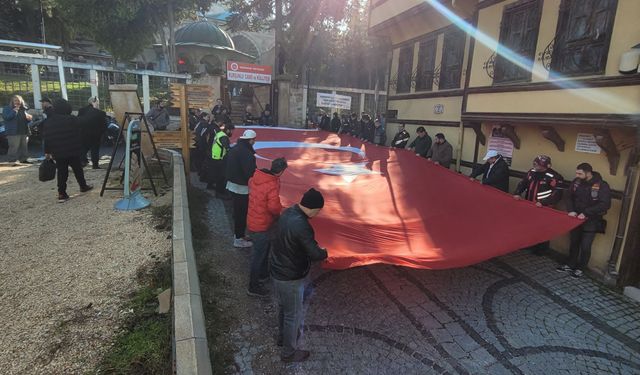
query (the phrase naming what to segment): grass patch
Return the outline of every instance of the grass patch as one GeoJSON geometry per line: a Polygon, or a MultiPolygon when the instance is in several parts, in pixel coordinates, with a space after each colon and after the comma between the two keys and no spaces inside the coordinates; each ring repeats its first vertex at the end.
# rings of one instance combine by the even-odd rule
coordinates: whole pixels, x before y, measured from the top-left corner
{"type": "Polygon", "coordinates": [[[131,312],[124,323],[122,331],[116,336],[113,346],[98,366],[95,373],[104,374],[172,374],[171,314],[162,315],[157,313],[158,304],[157,295],[163,290],[171,287],[171,259],[156,260],[150,265],[139,268],[136,275],[139,283],[143,286],[131,295],[123,310],[131,312]]]}

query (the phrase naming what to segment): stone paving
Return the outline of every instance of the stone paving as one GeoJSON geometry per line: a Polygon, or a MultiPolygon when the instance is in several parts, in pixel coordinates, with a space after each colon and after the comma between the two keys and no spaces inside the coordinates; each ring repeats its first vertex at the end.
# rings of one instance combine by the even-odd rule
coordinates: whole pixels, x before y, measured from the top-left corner
{"type": "MultiPolygon", "coordinates": [[[[302,347],[311,351],[309,360],[300,364],[283,364],[279,359],[279,349],[275,344],[277,308],[274,301],[245,297],[245,281],[234,282],[235,304],[244,316],[237,327],[231,328],[230,336],[236,348],[235,361],[237,372],[243,374],[542,374],[640,374],[640,304],[587,277],[577,279],[555,271],[558,263],[550,258],[535,256],[526,251],[518,252],[466,268],[445,270],[422,270],[384,265],[376,265],[340,271],[326,271],[314,265],[310,274],[305,302],[306,314],[302,336],[302,347]]],[[[231,237],[229,204],[226,213],[221,200],[211,199],[208,203],[214,242],[225,243],[231,237]]],[[[216,252],[225,260],[221,261],[243,281],[247,277],[242,270],[248,270],[249,251],[233,249],[216,252]]],[[[205,187],[192,179],[195,186],[205,187]]]]}
{"type": "Polygon", "coordinates": [[[265,368],[264,360],[282,369],[279,373],[302,374],[640,374],[640,305],[588,278],[575,279],[555,271],[557,263],[547,257],[537,257],[522,251],[514,254],[462,269],[432,271],[381,265],[338,271],[313,270],[305,304],[307,309],[303,337],[304,347],[312,351],[310,359],[303,364],[281,365],[276,355],[264,356],[259,353],[274,353],[275,346],[269,350],[251,344],[258,332],[275,332],[275,307],[272,301],[262,302],[269,326],[246,326],[234,334],[236,342],[241,349],[235,358],[242,374],[260,373],[253,368],[265,368]]]}

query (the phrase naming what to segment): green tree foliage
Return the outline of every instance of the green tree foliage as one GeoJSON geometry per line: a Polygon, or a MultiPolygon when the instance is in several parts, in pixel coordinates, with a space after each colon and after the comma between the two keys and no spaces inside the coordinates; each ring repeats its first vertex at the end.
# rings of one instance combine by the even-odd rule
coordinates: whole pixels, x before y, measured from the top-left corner
{"type": "MultiPolygon", "coordinates": [[[[302,81],[306,79],[308,74],[313,84],[369,88],[373,89],[378,81],[380,88],[386,74],[387,61],[385,41],[370,37],[367,33],[369,0],[282,0],[282,18],[280,59],[284,60],[285,72],[295,76],[302,81]]],[[[245,30],[256,31],[276,28],[274,0],[217,0],[229,8],[232,13],[227,25],[233,30],[245,30]]]]}
{"type": "Polygon", "coordinates": [[[4,5],[0,6],[0,34],[5,39],[13,39],[32,42],[43,42],[43,34],[42,23],[44,20],[46,33],[46,42],[67,46],[74,35],[75,28],[72,23],[66,22],[63,11],[58,6],[58,0],[9,0],[7,6],[4,5]]]}
{"type": "Polygon", "coordinates": [[[17,39],[42,42],[40,22],[44,14],[47,42],[60,44],[67,47],[74,36],[92,40],[109,52],[118,60],[130,60],[154,42],[154,36],[162,34],[165,28],[172,28],[176,23],[200,10],[205,10],[212,1],[199,0],[41,0],[9,0],[16,6],[0,7],[0,14],[3,20],[0,30],[17,39]]]}

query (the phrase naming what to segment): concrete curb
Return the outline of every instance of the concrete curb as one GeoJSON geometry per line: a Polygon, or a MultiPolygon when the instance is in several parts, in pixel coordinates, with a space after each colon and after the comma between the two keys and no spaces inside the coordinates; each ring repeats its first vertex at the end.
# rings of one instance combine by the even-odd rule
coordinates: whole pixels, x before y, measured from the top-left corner
{"type": "Polygon", "coordinates": [[[195,256],[192,244],[191,227],[188,202],[187,187],[183,158],[179,153],[168,150],[161,150],[162,156],[170,159],[173,170],[173,223],[172,246],[173,250],[172,263],[173,285],[173,338],[175,373],[179,375],[188,374],[212,374],[212,369],[207,340],[206,331],[195,256]]]}

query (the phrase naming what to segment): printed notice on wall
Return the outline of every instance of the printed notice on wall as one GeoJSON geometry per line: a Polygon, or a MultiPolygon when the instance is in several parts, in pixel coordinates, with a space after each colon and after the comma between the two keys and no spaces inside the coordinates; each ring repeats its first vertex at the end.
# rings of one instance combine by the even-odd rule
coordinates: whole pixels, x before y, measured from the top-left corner
{"type": "Polygon", "coordinates": [[[498,152],[505,160],[510,167],[512,161],[514,146],[512,141],[504,135],[499,127],[493,127],[491,135],[489,138],[487,150],[494,150],[498,152]]]}
{"type": "Polygon", "coordinates": [[[333,108],[344,109],[351,110],[351,97],[342,95],[323,93],[317,92],[317,107],[333,108]]]}
{"type": "Polygon", "coordinates": [[[575,151],[580,152],[596,154],[601,154],[601,148],[597,145],[595,137],[593,134],[585,133],[578,133],[577,136],[575,151]]]}

